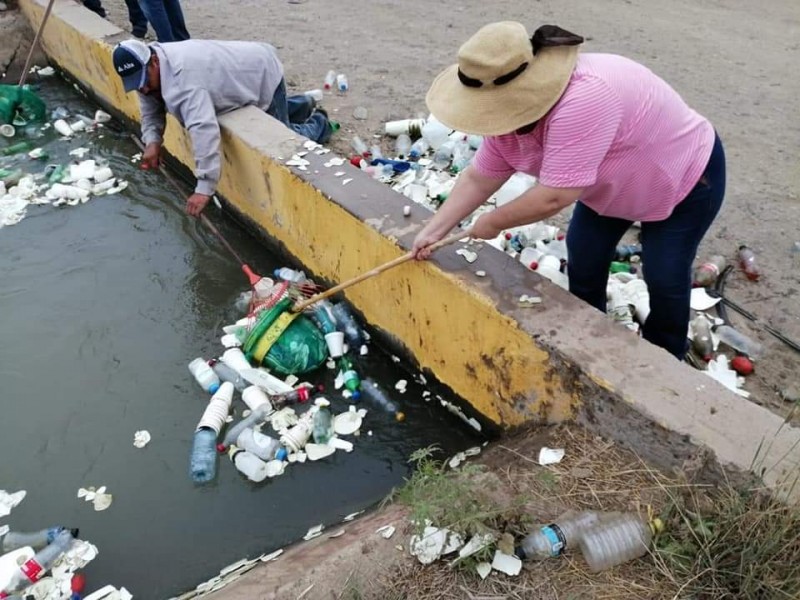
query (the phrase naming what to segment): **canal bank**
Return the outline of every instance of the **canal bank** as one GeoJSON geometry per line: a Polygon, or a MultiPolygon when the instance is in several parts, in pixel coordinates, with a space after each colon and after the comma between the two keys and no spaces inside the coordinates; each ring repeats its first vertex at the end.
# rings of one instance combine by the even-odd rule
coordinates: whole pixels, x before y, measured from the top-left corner
{"type": "MultiPolygon", "coordinates": [[[[502,426],[575,417],[591,429],[624,441],[651,460],[670,466],[693,456],[698,447],[708,446],[720,463],[746,470],[761,447],[768,482],[774,485],[796,464],[796,431],[766,410],[745,403],[698,374],[670,362],[666,354],[617,331],[601,317],[558,290],[553,289],[509,259],[484,248],[478,262],[468,268],[460,258],[444,251],[431,265],[412,265],[347,295],[367,318],[426,369],[452,388],[488,422],[502,426]],[[516,297],[533,289],[545,300],[535,309],[517,307],[516,297]],[[488,271],[485,280],[473,277],[476,269],[488,271]]],[[[222,194],[245,221],[277,239],[306,266],[329,281],[340,281],[398,255],[407,247],[417,228],[402,217],[402,202],[379,185],[355,179],[346,187],[325,168],[326,157],[313,158],[307,173],[286,167],[285,160],[302,147],[285,129],[250,108],[222,118],[226,156],[222,194]]],[[[51,57],[106,103],[133,117],[132,99],[123,98],[111,71],[107,44],[124,36],[64,3],[54,15],[62,24],[45,42],[51,57]],[[77,44],[81,51],[68,53],[69,44],[77,44]]],[[[190,163],[187,141],[172,122],[167,147],[183,162],[190,163]]],[[[26,9],[35,19],[42,6],[26,3],[26,9]]],[[[416,211],[409,221],[417,223],[426,216],[416,211]]]]}

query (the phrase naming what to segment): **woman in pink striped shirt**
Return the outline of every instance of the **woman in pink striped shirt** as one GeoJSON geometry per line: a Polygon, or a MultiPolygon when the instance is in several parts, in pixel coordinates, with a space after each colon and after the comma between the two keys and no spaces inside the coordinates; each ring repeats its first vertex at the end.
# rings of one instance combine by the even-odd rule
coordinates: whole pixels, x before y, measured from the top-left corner
{"type": "Polygon", "coordinates": [[[619,240],[634,221],[640,221],[645,278],[650,294],[651,311],[643,327],[643,336],[682,360],[686,353],[692,264],[701,239],[719,211],[725,191],[725,159],[722,145],[711,124],[688,106],[670,86],[642,65],[618,55],[578,53],[582,38],[554,26],[540,27],[530,39],[523,25],[512,21],[486,25],[460,48],[457,63],[439,75],[426,96],[429,109],[441,122],[459,131],[486,136],[471,166],[461,174],[447,202],[418,234],[413,249],[418,260],[429,257],[428,246],[442,237],[489,198],[516,170],[538,177],[538,184],[518,198],[476,219],[472,236],[491,240],[505,229],[546,219],[575,203],[567,237],[570,291],[604,312],[609,267],[619,240]]]}

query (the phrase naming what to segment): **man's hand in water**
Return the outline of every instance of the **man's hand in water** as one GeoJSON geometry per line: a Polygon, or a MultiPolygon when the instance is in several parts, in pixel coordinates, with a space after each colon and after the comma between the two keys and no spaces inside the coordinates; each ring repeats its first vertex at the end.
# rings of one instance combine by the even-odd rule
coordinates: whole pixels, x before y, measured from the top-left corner
{"type": "Polygon", "coordinates": [[[186,211],[190,216],[199,217],[201,213],[208,203],[210,199],[209,195],[194,193],[187,200],[186,207],[186,211]]]}
{"type": "Polygon", "coordinates": [[[157,169],[160,165],[161,143],[154,142],[147,145],[142,155],[140,166],[143,169],[157,169]]]}

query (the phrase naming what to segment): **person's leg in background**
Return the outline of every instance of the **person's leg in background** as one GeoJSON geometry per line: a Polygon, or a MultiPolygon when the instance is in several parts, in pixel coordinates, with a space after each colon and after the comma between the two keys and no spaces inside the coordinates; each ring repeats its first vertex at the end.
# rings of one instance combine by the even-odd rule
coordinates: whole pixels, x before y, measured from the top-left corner
{"type": "Polygon", "coordinates": [[[303,94],[299,95],[295,95],[287,97],[288,117],[290,123],[302,123],[309,119],[316,107],[316,101],[309,96],[303,94]]]}
{"type": "Polygon", "coordinates": [[[154,31],[159,42],[163,43],[179,41],[173,31],[171,23],[163,0],[139,0],[139,4],[146,17],[154,31]]]}
{"type": "Polygon", "coordinates": [[[676,206],[672,214],[665,221],[642,223],[642,257],[645,280],[649,290],[651,311],[643,327],[643,338],[666,349],[680,360],[684,358],[689,345],[687,334],[690,312],[691,270],[700,242],[718,213],[724,197],[726,181],[725,156],[721,142],[717,136],[708,165],[700,181],[684,200],[676,206]]]}
{"type": "Polygon", "coordinates": [[[173,32],[174,41],[181,41],[190,39],[190,35],[186,27],[183,12],[179,0],[163,0],[164,7],[173,32]]]}
{"type": "Polygon", "coordinates": [[[144,38],[147,33],[148,22],[146,17],[139,4],[138,0],[125,0],[128,11],[129,18],[132,28],[131,32],[134,37],[139,38],[144,38]]]}
{"type": "Polygon", "coordinates": [[[271,104],[266,112],[282,122],[296,132],[318,143],[325,143],[330,137],[332,133],[332,129],[326,116],[320,112],[313,112],[303,123],[294,123],[290,121],[289,114],[289,107],[286,92],[285,81],[281,80],[273,95],[271,104]]]}
{"type": "Polygon", "coordinates": [[[106,18],[107,15],[105,10],[102,5],[100,0],[84,0],[83,3],[86,8],[97,14],[102,18],[106,18]]]}
{"type": "Polygon", "coordinates": [[[599,310],[606,312],[606,292],[610,264],[614,257],[617,245],[624,234],[631,225],[631,221],[615,218],[602,216],[579,201],[576,204],[568,227],[567,238],[569,291],[599,310]]]}

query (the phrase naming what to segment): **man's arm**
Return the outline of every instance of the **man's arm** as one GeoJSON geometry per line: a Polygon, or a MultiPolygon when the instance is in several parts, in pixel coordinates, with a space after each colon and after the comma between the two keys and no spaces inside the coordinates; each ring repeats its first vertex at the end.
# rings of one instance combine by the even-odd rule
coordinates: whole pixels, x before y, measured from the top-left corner
{"type": "Polygon", "coordinates": [[[194,193],[209,196],[214,193],[220,176],[221,167],[220,148],[220,130],[213,104],[208,93],[202,89],[194,89],[180,106],[180,112],[185,126],[191,136],[195,161],[195,174],[197,181],[194,193]]]}
{"type": "Polygon", "coordinates": [[[139,93],[140,109],[142,122],[141,127],[143,144],[148,145],[154,143],[161,144],[163,140],[163,135],[166,123],[165,118],[165,107],[163,101],[157,99],[143,94],[139,93]]]}

